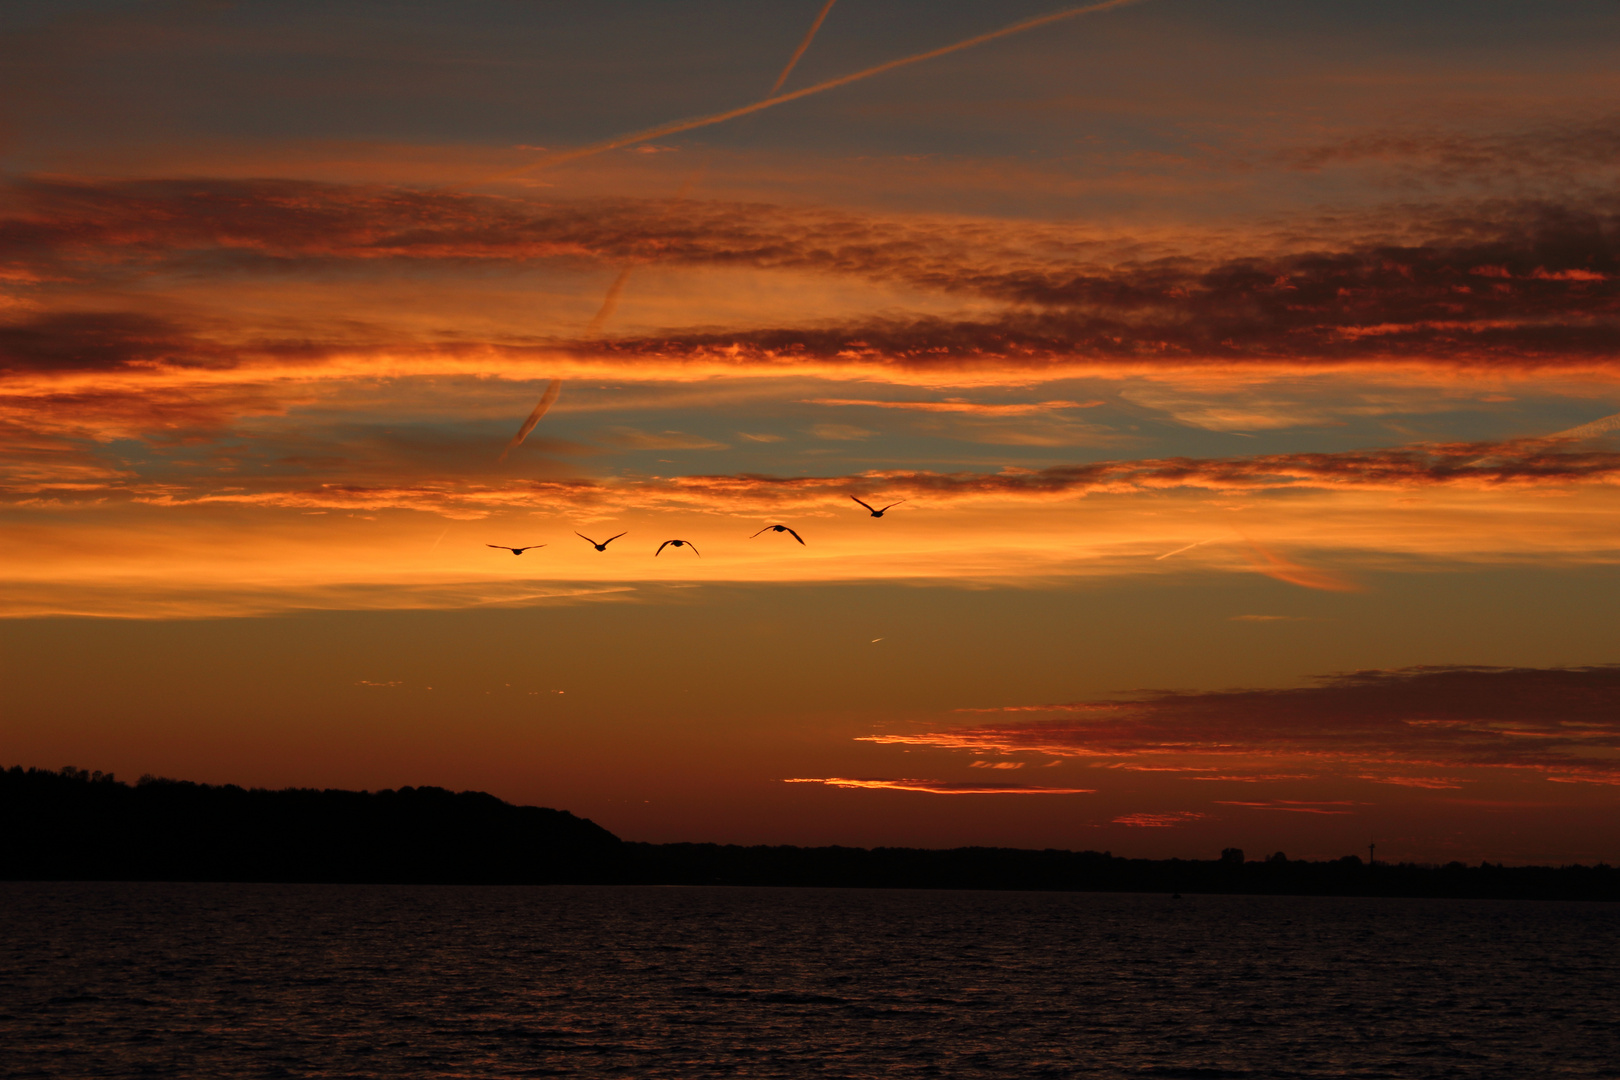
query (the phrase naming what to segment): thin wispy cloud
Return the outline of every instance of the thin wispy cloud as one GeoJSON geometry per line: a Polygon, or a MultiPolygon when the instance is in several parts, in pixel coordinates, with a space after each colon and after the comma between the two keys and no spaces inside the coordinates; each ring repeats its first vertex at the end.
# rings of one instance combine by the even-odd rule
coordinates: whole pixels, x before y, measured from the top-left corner
{"type": "Polygon", "coordinates": [[[703,436],[677,431],[647,432],[628,427],[617,427],[609,430],[603,439],[614,445],[633,450],[714,450],[725,449],[727,445],[703,436]]]}
{"type": "Polygon", "coordinates": [[[1466,780],[1459,778],[1424,776],[1379,775],[1360,774],[1357,778],[1375,783],[1431,790],[1454,790],[1461,789],[1466,780]]]}
{"type": "Polygon", "coordinates": [[[923,779],[826,777],[785,779],[784,783],[817,784],[840,788],[907,791],[941,795],[1061,795],[1094,794],[1096,789],[1025,785],[1027,786],[923,779]]]}
{"type": "Polygon", "coordinates": [[[1346,801],[1311,803],[1293,800],[1278,800],[1251,802],[1223,800],[1217,800],[1217,805],[1230,806],[1253,810],[1265,810],[1331,816],[1341,816],[1355,813],[1354,804],[1346,801]]]}
{"type": "Polygon", "coordinates": [[[1105,405],[1104,401],[1077,402],[1056,400],[1033,403],[984,403],[955,399],[943,401],[893,401],[854,399],[819,398],[808,399],[806,403],[830,406],[856,406],[927,412],[956,413],[991,416],[1026,416],[1062,410],[1090,408],[1105,405]]]}
{"type": "Polygon", "coordinates": [[[1140,812],[1122,815],[1112,819],[1112,823],[1134,828],[1171,828],[1207,818],[1208,814],[1192,811],[1177,811],[1160,813],[1140,812]]]}
{"type": "Polygon", "coordinates": [[[1332,592],[1360,592],[1364,587],[1343,575],[1332,571],[1307,566],[1262,546],[1250,540],[1249,545],[1255,557],[1254,567],[1256,571],[1269,577],[1306,588],[1332,592]]]}
{"type": "MultiPolygon", "coordinates": [[[[844,506],[851,494],[943,504],[995,501],[1042,503],[1091,495],[1203,490],[1221,493],[1303,490],[1344,491],[1406,491],[1454,488],[1471,492],[1620,483],[1620,451],[1574,449],[1560,441],[1520,440],[1515,442],[1446,444],[1338,453],[1278,454],[1238,458],[1105,461],[1035,470],[1011,468],[995,473],[938,473],[919,470],[879,470],[838,476],[692,475],[619,481],[580,480],[491,482],[444,479],[429,482],[373,484],[345,482],[321,490],[235,487],[235,495],[170,483],[165,492],[170,502],[238,500],[272,505],[284,497],[302,504],[313,498],[332,507],[355,505],[429,509],[453,503],[468,507],[567,504],[625,508],[728,507],[742,509],[844,506]]],[[[1251,542],[1253,570],[1291,583],[1331,591],[1353,591],[1358,585],[1328,569],[1308,567],[1285,555],[1251,542]]],[[[701,435],[678,431],[651,432],[620,425],[603,434],[605,442],[630,450],[719,450],[727,445],[701,435]]],[[[19,428],[57,403],[50,398],[0,401],[19,428]]],[[[812,433],[833,442],[866,440],[874,432],[845,425],[819,425],[812,433]]],[[[210,408],[272,410],[271,403],[251,398],[212,402],[210,408]]],[[[74,418],[80,431],[94,431],[93,412],[74,418]]],[[[126,399],[114,398],[109,407],[122,411],[126,399]]]]}
{"type": "MultiPolygon", "coordinates": [[[[1435,768],[1506,770],[1566,781],[1606,782],[1620,771],[1620,667],[1536,668],[1437,666],[1363,671],[1317,679],[1313,685],[1289,689],[1149,693],[1127,700],[1040,706],[1039,711],[1072,710],[1073,719],[1014,721],[920,733],[863,736],[868,743],[1003,753],[1034,752],[1130,765],[1166,764],[1180,772],[1205,760],[1253,763],[1246,771],[1218,765],[1227,778],[1271,776],[1281,763],[1305,764],[1370,779],[1368,766],[1382,766],[1375,783],[1435,784],[1435,768]]],[[[1313,812],[1340,812],[1326,803],[1313,812]]],[[[1256,809],[1271,803],[1233,803],[1256,809]]]]}

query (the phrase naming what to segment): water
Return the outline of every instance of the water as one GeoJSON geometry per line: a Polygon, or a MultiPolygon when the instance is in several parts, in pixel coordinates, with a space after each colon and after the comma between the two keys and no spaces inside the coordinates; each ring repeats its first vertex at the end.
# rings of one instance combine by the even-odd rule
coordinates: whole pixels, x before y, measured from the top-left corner
{"type": "Polygon", "coordinates": [[[1620,905],[1404,900],[828,890],[0,883],[0,1073],[7,1077],[609,1077],[1416,1077],[1475,1078],[1620,1077],[1620,905]]]}

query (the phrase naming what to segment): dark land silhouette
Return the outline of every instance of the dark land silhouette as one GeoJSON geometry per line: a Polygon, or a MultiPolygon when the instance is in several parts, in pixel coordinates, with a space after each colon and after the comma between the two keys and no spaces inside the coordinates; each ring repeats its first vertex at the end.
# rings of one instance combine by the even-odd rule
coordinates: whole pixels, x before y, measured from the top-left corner
{"type": "Polygon", "coordinates": [[[1551,866],[1367,863],[1354,854],[1330,861],[1290,860],[1280,853],[1255,861],[1233,848],[1210,860],[1123,858],[1108,852],[969,847],[946,849],[762,846],[626,843],[598,825],[564,811],[511,805],[489,794],[420,786],[374,792],[305,789],[265,790],[146,777],[131,786],[99,771],[0,768],[0,879],[493,884],[589,884],[786,886],[1599,900],[1620,900],[1620,871],[1605,864],[1551,866]]]}
{"type": "Polygon", "coordinates": [[[105,774],[73,770],[12,769],[0,771],[0,876],[9,879],[83,879],[434,883],[557,883],[599,879],[615,872],[623,860],[621,842],[605,829],[562,810],[513,806],[489,794],[422,787],[374,792],[302,789],[264,790],[145,777],[131,786],[105,774]]]}

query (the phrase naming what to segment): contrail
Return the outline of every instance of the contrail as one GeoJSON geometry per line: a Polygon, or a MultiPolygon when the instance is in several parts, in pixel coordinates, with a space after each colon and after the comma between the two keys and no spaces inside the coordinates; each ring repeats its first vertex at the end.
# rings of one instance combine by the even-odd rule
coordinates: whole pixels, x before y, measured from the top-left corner
{"type": "MultiPolygon", "coordinates": [[[[612,283],[597,313],[588,325],[585,332],[588,338],[597,335],[615,312],[620,298],[632,274],[635,263],[626,265],[612,283]]],[[[809,47],[833,6],[836,0],[826,0],[806,34],[777,78],[767,96],[775,95],[809,47]]],[[[676,200],[684,199],[707,168],[707,161],[696,169],[682,184],[675,196],[676,200]]]]}
{"type": "Polygon", "coordinates": [[[1214,541],[1212,538],[1211,539],[1201,540],[1155,557],[1155,562],[1176,555],[1214,541]]]}
{"type": "Polygon", "coordinates": [[[716,124],[848,84],[905,66],[935,58],[1052,23],[1080,16],[1135,4],[1143,0],[1105,0],[1100,2],[1029,19],[940,48],[887,62],[868,69],[822,82],[784,94],[778,94],[748,105],[701,117],[672,121],[659,126],[550,156],[528,165],[498,174],[491,179],[505,179],[538,169],[584,158],[629,145],[716,124]]]}
{"type": "MultiPolygon", "coordinates": [[[[1620,428],[1620,414],[1614,414],[1594,421],[1542,437],[1548,439],[1586,440],[1610,433],[1620,428]]],[[[1484,467],[1498,463],[1503,459],[1498,455],[1487,455],[1465,463],[1470,467],[1484,467]]]]}
{"type": "Polygon", "coordinates": [[[561,379],[551,379],[540,400],[517,433],[502,452],[498,461],[503,461],[512,450],[519,446],[558,398],[561,385],[561,379]]]}
{"type": "Polygon", "coordinates": [[[796,65],[809,47],[833,6],[836,0],[826,0],[805,36],[774,83],[769,93],[773,95],[777,94],[796,65]]]}
{"type": "Polygon", "coordinates": [[[1620,428],[1620,414],[1616,414],[1557,433],[1549,437],[1556,438],[1585,439],[1608,433],[1620,428]]]}
{"type": "Polygon", "coordinates": [[[614,314],[621,295],[631,275],[634,263],[623,268],[610,286],[598,311],[587,326],[585,336],[592,337],[599,333],[603,326],[614,314]]]}

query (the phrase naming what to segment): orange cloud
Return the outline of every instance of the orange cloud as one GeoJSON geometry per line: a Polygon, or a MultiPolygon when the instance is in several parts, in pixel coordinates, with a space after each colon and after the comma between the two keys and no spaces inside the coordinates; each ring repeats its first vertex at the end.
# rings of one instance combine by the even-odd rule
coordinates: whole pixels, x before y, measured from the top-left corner
{"type": "MultiPolygon", "coordinates": [[[[1033,752],[1130,764],[1172,758],[1179,772],[1203,759],[1255,761],[1254,778],[1274,773],[1279,762],[1309,763],[1312,767],[1355,766],[1360,777],[1370,764],[1389,768],[1375,782],[1423,786],[1441,783],[1430,770],[1436,767],[1526,770],[1553,779],[1620,778],[1620,665],[1574,668],[1421,667],[1363,671],[1317,679],[1314,685],[1292,689],[1149,693],[1128,701],[1074,703],[1075,719],[1012,722],[921,733],[864,736],[861,741],[999,753],[1033,752]]],[[[1226,765],[1227,779],[1245,775],[1226,765]]]]}
{"type": "Polygon", "coordinates": [[[1339,574],[1324,570],[1304,566],[1249,541],[1249,545],[1257,558],[1255,569],[1260,573],[1278,580],[1308,588],[1325,591],[1342,592],[1361,591],[1362,587],[1339,574]]]}
{"type": "MultiPolygon", "coordinates": [[[[1220,775],[1204,773],[1194,769],[1185,770],[1157,770],[1161,771],[1175,771],[1198,772],[1198,775],[1185,776],[1184,779],[1200,781],[1256,783],[1311,779],[1313,774],[1264,774],[1260,773],[1232,775],[1220,775]]],[[[1156,771],[1139,767],[1121,766],[1134,771],[1156,771]]]]}
{"type": "Polygon", "coordinates": [[[797,778],[784,780],[785,783],[811,783],[843,788],[880,789],[910,791],[950,795],[973,794],[1040,794],[1055,795],[1094,794],[1096,789],[1001,785],[997,784],[918,779],[860,779],[831,777],[827,778],[797,778]]]}
{"type": "Polygon", "coordinates": [[[907,410],[999,416],[1021,416],[1066,409],[1080,409],[1106,405],[1105,401],[1093,401],[1082,403],[1067,401],[1049,401],[1034,403],[995,404],[970,402],[960,399],[941,401],[891,401],[820,398],[808,399],[807,403],[834,406],[863,406],[907,410]]]}
{"type": "MultiPolygon", "coordinates": [[[[970,299],[983,313],[903,312],[889,316],[852,315],[801,325],[676,328],[612,340],[526,332],[455,349],[524,349],[616,368],[694,363],[721,370],[1076,371],[1259,367],[1319,369],[1350,365],[1468,367],[1520,372],[1551,369],[1604,370],[1620,342],[1614,208],[1606,204],[1460,205],[1397,222],[1366,223],[1364,236],[1313,236],[1282,252],[1270,239],[1218,253],[1193,237],[1180,250],[1041,226],[974,224],[749,204],[621,200],[555,204],[454,192],[286,181],[175,180],[99,183],[35,180],[12,187],[0,236],[10,274],[64,283],[106,282],[159,269],[327,267],[337,262],[463,265],[467,262],[674,265],[805,273],[885,283],[926,295],[970,299]]],[[[128,314],[115,317],[130,323],[108,344],[67,354],[50,344],[51,326],[11,325],[10,366],[37,366],[56,357],[79,367],[229,362],[229,348],[209,338],[167,346],[128,314]]],[[[290,337],[282,348],[295,361],[298,338],[290,337]]]]}
{"type": "Polygon", "coordinates": [[[1167,828],[1206,818],[1206,814],[1198,812],[1182,811],[1166,813],[1132,813],[1113,818],[1112,823],[1129,827],[1146,828],[1167,828]]]}

